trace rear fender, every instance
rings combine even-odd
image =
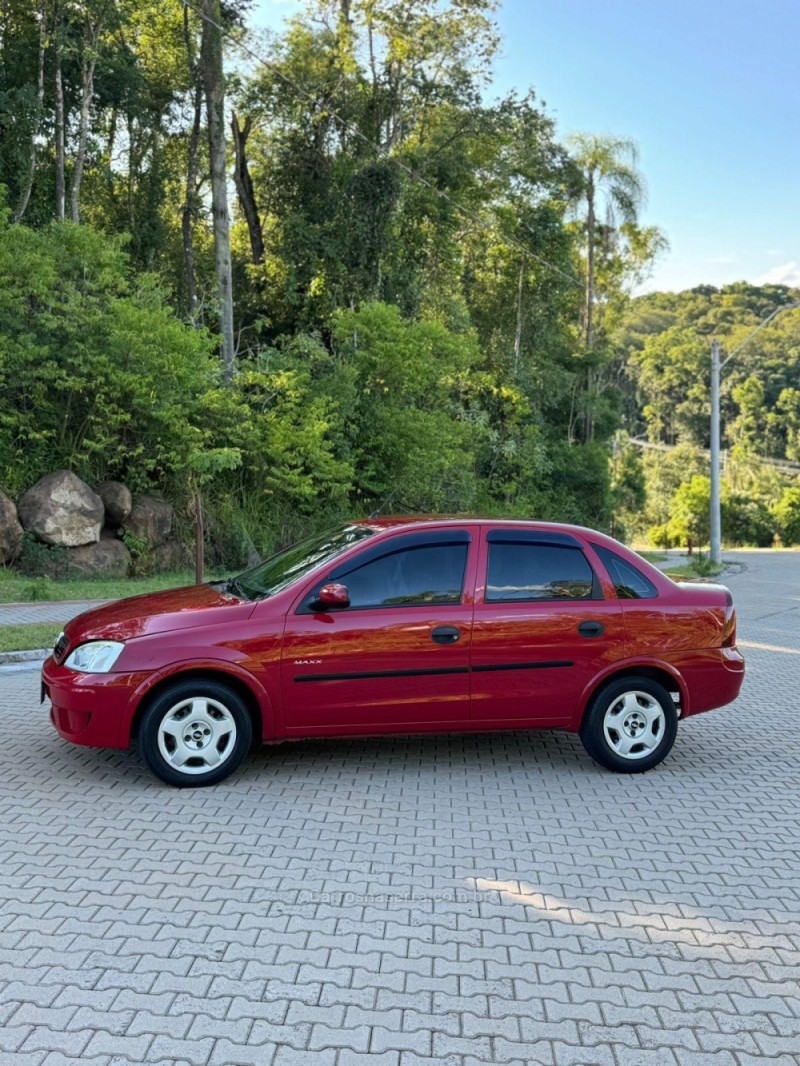
[[[579,731],[585,714],[596,693],[607,683],[622,675],[635,673],[637,669],[658,671],[672,679],[673,685],[668,689],[672,692],[678,691],[680,695],[680,713],[681,719],[690,713],[689,694],[685,680],[675,666],[662,660],[642,657],[635,657],[627,659],[619,660],[610,665],[594,677],[582,692],[576,713],[567,728],[575,733]]]

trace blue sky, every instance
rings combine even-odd
[[[795,0],[673,0],[663,3],[628,0],[501,0],[497,16],[502,38],[501,53],[495,64],[494,92],[533,87],[563,135],[579,129],[629,136],[638,142],[649,191],[643,221],[663,227],[672,249],[662,258],[645,288],[680,289],[703,283],[719,285],[740,279],[800,284],[800,4]],[[302,9],[302,0],[257,0],[250,21],[255,26],[279,29],[284,18]]]

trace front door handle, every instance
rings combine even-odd
[[[578,631],[581,636],[588,638],[592,638],[600,636],[604,633],[605,629],[604,625],[600,622],[595,620],[588,620],[579,624]]]
[[[434,642],[445,645],[456,643],[460,638],[460,630],[454,626],[440,626],[433,629],[431,633],[431,638]]]

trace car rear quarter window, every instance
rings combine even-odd
[[[342,578],[349,592],[351,608],[385,607],[460,603],[469,544],[461,543],[411,547],[384,555],[353,570]]]
[[[592,599],[595,589],[594,572],[580,548],[546,544],[505,542],[495,543],[490,542],[485,600],[491,602],[544,601],[582,599]]]
[[[658,591],[651,581],[632,564],[613,551],[601,545],[592,544],[592,548],[598,555],[606,568],[613,583],[617,596],[621,599],[649,599],[658,597]]]

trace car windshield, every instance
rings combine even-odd
[[[312,536],[271,557],[262,563],[225,583],[225,590],[247,599],[259,599],[275,595],[306,575],[318,566],[330,561],[352,546],[374,534],[375,530],[366,526],[354,524]]]

